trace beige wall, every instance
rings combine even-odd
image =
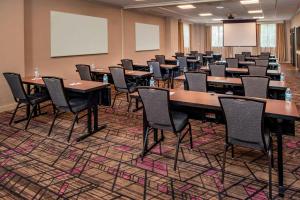
[[[300,13],[296,14],[291,20],[291,27],[296,27],[300,26]]]
[[[124,54],[123,58],[128,58],[132,59],[136,62],[145,62],[150,59],[155,57],[154,56],[154,55],[159,54],[165,54],[165,18],[152,16],[126,10],[123,11],[124,33]],[[159,25],[160,31],[160,50],[154,51],[143,51],[137,52],[135,51],[136,47],[135,42],[135,23],[142,23]],[[144,39],[147,40],[147,38]]]
[[[8,86],[2,74],[4,72],[14,72],[24,74],[25,65],[24,52],[24,0],[0,0],[0,36],[1,34],[0,41],[1,46],[0,49],[0,89],[1,93],[0,102],[0,111],[12,108],[14,101],[11,94],[10,94]]]

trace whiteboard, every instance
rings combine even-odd
[[[256,22],[249,22],[245,23],[224,23],[224,46],[241,47],[253,47],[257,46],[256,33]]]
[[[155,25],[139,23],[135,23],[136,45],[136,51],[159,50],[157,49],[160,49],[160,34],[159,25]]]
[[[53,57],[83,55],[95,54],[108,53],[108,26],[107,19],[103,18],[60,12],[54,11],[50,11],[51,41],[51,57]]]

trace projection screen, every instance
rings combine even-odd
[[[231,21],[231,20],[228,22],[224,21],[223,23],[224,29],[224,46],[231,47],[253,47],[257,46],[256,31],[256,21]]]

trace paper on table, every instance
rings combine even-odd
[[[31,80],[41,80],[43,78],[40,77],[38,78],[34,78]]]
[[[170,92],[170,96],[176,93],[174,92]]]
[[[74,82],[69,84],[70,86],[81,85],[83,83],[78,82]]]

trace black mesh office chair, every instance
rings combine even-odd
[[[88,99],[84,98],[73,98],[69,99],[66,94],[64,86],[63,79],[55,77],[43,77],[43,80],[50,95],[52,101],[55,107],[55,112],[53,120],[49,130],[48,136],[50,136],[56,119],[61,114],[68,112],[72,113],[74,117],[71,125],[68,137],[68,141],[69,143],[72,134],[75,123],[76,122],[77,122],[79,118],[78,117],[79,113],[88,109],[89,108],[89,104]]]
[[[190,136],[190,144],[192,149],[192,137],[191,126],[189,122],[188,115],[183,113],[171,111],[169,103],[170,97],[169,90],[158,88],[143,87],[139,87],[138,90],[140,96],[143,104],[147,123],[147,127],[146,134],[144,138],[144,145],[142,155],[142,159],[145,155],[145,148],[148,141],[148,137],[150,133],[150,129],[162,130],[162,138],[163,136],[163,131],[170,131],[175,133],[177,137],[176,153],[175,154],[174,170],[176,170],[178,156],[179,146],[181,142],[188,132]],[[183,135],[182,133],[186,128],[188,125],[188,129]]]
[[[179,62],[179,70],[181,74],[183,73],[185,68],[188,69],[187,57],[177,57],[177,59]]]
[[[270,79],[269,77],[261,76],[241,76],[242,82],[244,89],[245,96],[249,97],[266,98],[268,97],[268,90]]]
[[[122,66],[123,66],[125,70],[133,70],[133,61],[130,59],[123,59],[121,60]]]
[[[158,64],[165,64],[165,56],[163,55],[155,55],[156,61],[160,63]]]
[[[161,63],[157,62],[149,61],[151,62],[147,62],[150,69],[151,65],[153,68],[153,75],[154,79],[158,82],[157,83],[158,88],[160,86],[160,82],[161,80],[164,84],[164,88],[166,84],[167,81],[167,85],[169,89],[170,81],[170,79],[169,74],[163,74],[161,69],[160,64]]]
[[[75,64],[78,73],[79,73],[81,80],[93,81],[92,80],[90,65],[81,64],[77,64],[76,66]]]
[[[225,72],[226,68],[225,65],[209,65],[211,76],[224,77],[225,77],[225,74],[226,70]]]
[[[198,63],[201,65],[199,66],[203,66],[204,62],[203,55],[202,53],[196,53],[195,56],[198,61]]]
[[[110,73],[111,73],[114,84],[114,85],[116,92],[113,102],[111,107],[113,108],[115,103],[115,101],[118,95],[123,94],[125,93],[127,96],[127,100],[129,101],[128,110],[129,112],[132,103],[132,99],[129,94],[130,94],[136,91],[136,85],[135,83],[127,82],[125,78],[125,70],[123,67],[113,66],[114,67],[109,67]]]
[[[255,61],[255,65],[268,67],[269,65],[269,60],[267,59],[256,59]]]
[[[49,100],[49,96],[47,93],[39,92],[31,94],[26,94],[25,90],[23,86],[22,81],[20,74],[7,72],[3,74],[9,86],[14,98],[17,103],[17,105],[10,120],[9,125],[11,125],[19,108],[20,108],[21,104],[26,104],[24,105],[30,106],[31,110],[28,117],[26,124],[24,129],[27,130],[29,123],[31,120],[33,114],[38,108],[40,111],[40,104],[48,100]]]
[[[265,128],[264,121],[266,102],[262,100],[238,97],[224,97],[219,97],[219,99],[224,115],[226,123],[226,133],[224,149],[222,172],[222,183],[224,183],[225,168],[226,158],[226,153],[229,147],[233,148],[235,146],[239,146],[253,149],[262,151],[266,153],[268,158],[269,176],[269,196],[271,200],[272,198],[272,138],[270,132]]]
[[[203,72],[186,72],[185,75],[186,81],[188,88],[188,90],[202,92],[207,92],[207,74]]]
[[[235,58],[239,59],[237,60],[240,61],[245,61],[245,55],[241,54],[235,54]]]
[[[197,53],[198,55],[198,51],[190,51],[191,56],[196,56]]]
[[[251,52],[242,52],[242,56],[243,55],[246,57],[251,57]]]
[[[175,55],[176,58],[180,57],[184,57],[184,53],[180,52],[176,52]]]
[[[238,68],[239,66],[239,64],[238,66],[239,62],[238,58],[226,58],[226,62],[228,67],[231,68]]]
[[[266,76],[267,74],[267,67],[265,66],[248,66],[249,74],[251,76]]]

